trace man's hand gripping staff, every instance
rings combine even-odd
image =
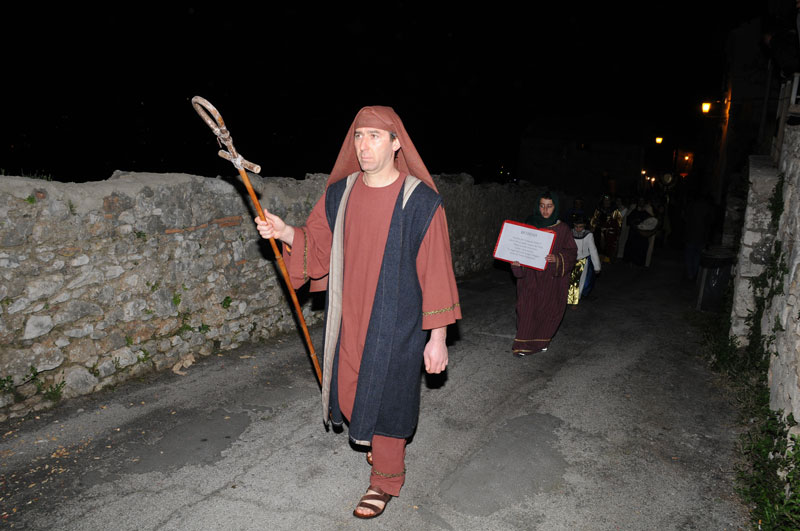
[[[219,156],[232,162],[237,169],[247,189],[256,211],[264,223],[270,224],[248,178],[245,168],[255,173],[260,173],[260,166],[243,159],[234,148],[231,136],[227,129],[221,116],[215,107],[202,97],[196,96],[192,100],[192,104],[197,112],[217,136],[217,140],[220,145],[224,144],[228,150],[222,150],[218,152]],[[268,238],[292,300],[298,318],[300,322],[319,383],[322,384],[322,375],[320,367],[300,305],[281,254],[272,233]],[[273,216],[268,214],[270,223]],[[284,224],[284,228],[289,227]]]

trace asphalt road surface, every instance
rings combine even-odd
[[[450,366],[443,377],[425,377],[419,427],[407,449],[407,484],[376,521],[358,521],[351,512],[368,485],[370,471],[362,452],[350,446],[346,432],[325,431],[321,419],[318,386],[299,333],[198,360],[183,376],[166,372],[92,396],[70,400],[47,412],[2,423],[0,522],[13,529],[72,530],[296,530],[361,529],[426,530],[727,530],[748,528],[747,512],[734,494],[734,446],[738,431],[735,408],[699,355],[701,331],[695,324],[696,287],[681,281],[680,262],[657,255],[650,270],[609,263],[601,275],[591,298],[568,312],[548,352],[519,360],[509,353],[515,330],[515,288],[510,274],[501,267],[458,282],[464,317],[450,332]],[[321,344],[321,327],[311,329],[316,346]]]

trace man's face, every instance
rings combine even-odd
[[[585,224],[583,223],[576,223],[574,224],[574,228],[577,232],[581,232],[584,230],[585,226]]]
[[[354,136],[354,141],[356,153],[362,171],[369,174],[377,173],[393,164],[395,151],[400,148],[399,139],[392,140],[389,132],[385,130],[373,128],[356,128]]]
[[[541,216],[546,219],[550,217],[553,213],[554,209],[554,202],[550,199],[543,198],[540,199],[539,208]]]

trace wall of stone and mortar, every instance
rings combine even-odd
[[[768,205],[779,180],[777,168],[768,156],[750,156],[748,169],[749,185],[745,210],[739,235],[740,239],[734,277],[731,323],[731,334],[744,346],[748,341],[748,317],[755,307],[754,293],[751,285],[753,280],[763,273],[771,255],[775,237],[774,230],[770,229],[772,215]]]
[[[58,183],[5,175],[0,182],[0,378],[6,391],[0,394],[0,421],[50,407],[58,389],[63,399],[91,393],[146,373],[187,365],[192,359],[285,333],[300,333],[269,244],[258,238],[251,218],[255,215],[243,186],[233,180],[185,175],[116,172],[108,181],[85,183]],[[446,205],[455,274],[461,277],[493,267],[492,252],[499,228],[505,219],[521,220],[529,214],[539,189],[525,183],[475,185],[470,175],[434,176]],[[327,175],[316,174],[300,179],[251,177],[263,206],[294,224],[301,224],[324,189]],[[323,313],[304,296],[303,314],[309,326],[320,321]]]
[[[777,295],[766,309],[761,325],[763,334],[775,334],[772,350],[778,354],[771,358],[769,377],[770,385],[770,402],[773,409],[793,413],[795,418],[800,418],[800,382],[798,372],[800,368],[800,296],[800,246],[798,242],[800,235],[800,128],[786,126],[783,147],[779,163],[779,175],[783,175],[783,211],[778,227],[776,238],[781,242],[782,258],[785,262],[788,271],[783,280],[783,291]]]
[[[747,314],[755,308],[751,280],[763,272],[776,241],[780,242],[782,257],[788,271],[783,277],[783,288],[767,305],[760,323],[762,336],[772,338],[769,349],[772,353],[769,370],[770,408],[793,414],[795,418],[800,418],[800,302],[800,248],[798,241],[800,229],[800,127],[787,127],[782,152],[777,166],[767,157],[750,157],[750,185],[734,284],[734,300],[731,332],[743,345],[747,343]],[[776,230],[770,230],[771,211],[768,204],[783,176],[783,210]]]

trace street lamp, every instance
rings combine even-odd
[[[656,144],[661,144],[663,142],[663,138],[661,137],[656,137],[655,140]]]
[[[709,102],[703,102],[702,105],[702,112],[705,114],[709,113],[711,105],[711,103]]]

